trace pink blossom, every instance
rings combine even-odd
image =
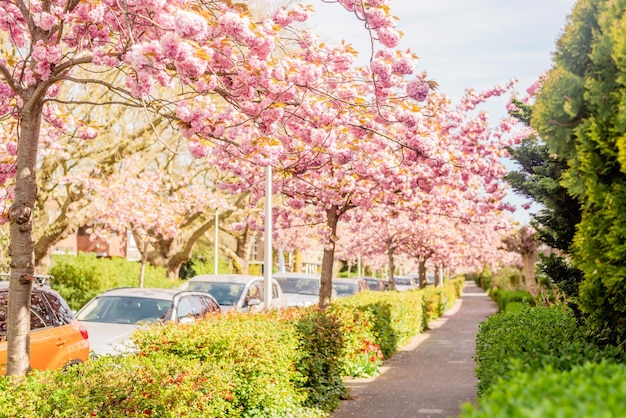
[[[16,156],[17,154],[17,143],[13,141],[12,141],[5,143],[5,147],[8,154],[12,156]]]
[[[96,4],[89,10],[88,15],[90,21],[95,24],[103,23],[106,10],[104,5],[102,4]]]
[[[87,126],[82,126],[84,127],[80,127],[77,131],[77,135],[79,138],[87,140],[96,138],[98,136],[98,132],[95,128]]]
[[[230,12],[226,12],[219,18],[219,23],[223,30],[225,34],[232,36],[237,39],[241,39],[245,38],[248,33],[249,23],[249,18],[247,17],[242,18],[237,14]]]
[[[342,150],[336,153],[335,152],[334,158],[335,162],[339,165],[344,165],[350,162],[354,157],[354,152],[350,150]]]
[[[177,70],[180,76],[193,79],[201,75],[205,72],[207,66],[207,62],[200,58],[193,56],[189,56],[186,60],[180,61],[176,61],[175,64]]]
[[[389,48],[395,48],[399,44],[401,37],[400,33],[396,29],[384,27],[377,30],[376,33],[381,43],[385,46]]]
[[[425,101],[428,95],[429,90],[429,86],[426,82],[419,80],[411,80],[407,85],[406,91],[409,97],[419,102]]]
[[[175,28],[176,34],[182,38],[198,41],[207,40],[208,28],[206,20],[201,16],[197,14],[185,11],[178,11],[175,17]]]
[[[188,148],[191,155],[195,158],[204,158],[208,156],[211,152],[210,148],[198,142],[190,142],[192,141],[188,142]]]
[[[412,74],[415,69],[415,63],[412,58],[407,56],[403,56],[393,62],[392,67],[392,71],[395,73],[405,75]]]
[[[42,29],[47,31],[52,29],[57,22],[58,22],[58,18],[51,14],[46,12],[44,12],[35,15],[34,18],[35,24]]]

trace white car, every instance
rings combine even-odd
[[[133,332],[141,326],[161,322],[173,321],[183,323],[199,319],[213,312],[221,312],[220,306],[212,296],[202,292],[190,292],[177,289],[145,288],[119,288],[104,292],[97,296],[87,303],[77,312],[76,317],[81,324],[86,327],[89,333],[89,340],[92,354],[96,356],[122,354],[128,353],[135,350],[130,341]]]
[[[280,285],[287,300],[287,306],[292,307],[296,306],[301,307],[310,306],[319,304],[319,297],[321,282],[321,278],[319,274],[288,272],[274,273],[273,278],[277,280]],[[333,286],[332,295],[333,298],[337,297],[337,292]]]
[[[184,290],[206,292],[212,295],[219,304],[223,311],[227,311],[233,309],[244,312],[257,312],[262,310],[265,306],[264,277],[260,276],[237,274],[207,274],[196,276],[190,279],[178,288]],[[280,285],[276,280],[272,280],[272,299],[269,305],[275,308],[285,307],[287,304]]]
[[[419,286],[416,282],[414,278],[409,276],[394,276],[393,281],[395,285],[395,290],[404,291],[419,288]]]
[[[369,287],[367,283],[364,279],[360,278],[337,278],[333,280],[333,286],[337,293],[338,297],[348,297],[356,294],[363,291],[370,291]]]

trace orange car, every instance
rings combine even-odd
[[[47,285],[34,285],[31,294],[31,311],[30,360],[32,369],[56,369],[83,362],[89,358],[90,348],[87,329],[76,320],[72,311],[62,297]],[[7,344],[6,340],[7,330],[8,281],[0,281],[0,374],[6,374],[7,350]]]

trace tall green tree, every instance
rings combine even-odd
[[[613,1],[580,0],[575,7],[564,32],[558,42],[553,65],[536,103],[532,123],[547,144],[549,149],[567,159],[568,167],[563,176],[563,184],[571,195],[581,203],[582,215],[573,240],[572,253],[575,265],[583,271],[585,277],[580,287],[580,306],[590,328],[610,342],[622,341],[626,336],[626,192],[626,15],[626,0]]]
[[[582,271],[573,266],[569,258],[576,228],[581,219],[581,206],[577,199],[572,196],[562,184],[563,175],[568,166],[565,158],[556,153],[551,153],[547,145],[539,137],[529,137],[519,144],[508,149],[512,160],[517,163],[518,170],[509,172],[505,179],[512,187],[516,194],[532,200],[540,205],[539,211],[531,217],[530,223],[536,231],[534,239],[558,251],[547,256],[540,254],[537,268],[563,291],[567,297],[569,305],[577,309],[578,288],[583,276]],[[529,126],[532,117],[532,106],[514,99],[516,110],[510,113]]]

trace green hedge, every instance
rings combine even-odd
[[[214,417],[286,417],[303,418],[327,416],[349,395],[342,379],[348,376],[369,376],[379,373],[383,357],[392,355],[413,336],[422,331],[425,317],[442,312],[455,301],[455,284],[447,283],[443,288],[425,293],[419,290],[403,292],[365,292],[354,297],[334,301],[325,312],[315,307],[303,309],[295,308],[261,314],[230,313],[213,316],[191,324],[154,325],[136,332],[133,338],[139,350],[138,354],[119,357],[102,357],[78,366],[65,373],[58,371],[34,372],[19,381],[10,377],[0,378],[0,417],[29,416],[62,417],[149,417],[209,416]]]
[[[479,397],[487,393],[495,382],[500,378],[510,382],[517,371],[534,372],[549,367],[559,371],[568,370],[587,361],[598,362],[606,358],[616,358],[620,356],[619,350],[607,347],[603,349],[586,340],[584,330],[578,326],[570,310],[563,306],[555,306],[548,307],[525,307],[521,311],[500,313],[492,316],[480,324],[476,340],[476,374],[479,381],[477,388]]]
[[[535,306],[535,300],[529,292],[525,290],[505,290],[495,287],[490,289],[490,297],[498,304],[499,312],[504,312],[508,310],[517,310],[519,311],[522,306]]]
[[[480,399],[480,406],[464,404],[459,418],[552,418],[575,417],[585,418],[608,417],[623,417],[626,403],[626,364],[586,363],[564,371],[557,370],[549,366],[536,373],[517,372],[508,380],[499,382],[486,396]]]
[[[182,358],[211,364],[230,373],[229,380],[229,402],[231,406],[230,416],[260,417],[277,416],[285,416],[302,407],[305,397],[302,387],[302,375],[295,370],[293,365],[300,363],[301,355],[299,341],[296,331],[290,323],[278,320],[272,315],[234,313],[214,317],[209,320],[198,321],[190,324],[173,324],[162,326],[156,326],[136,332],[133,339],[143,355],[158,353],[167,357]]]

